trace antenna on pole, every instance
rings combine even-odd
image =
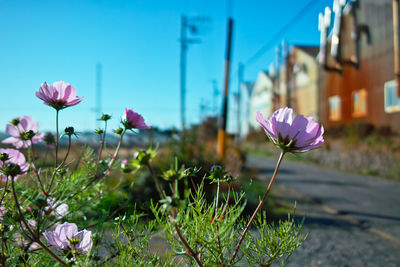
[[[101,63],[97,63],[96,66],[96,104],[95,108],[96,116],[96,120],[100,118],[102,115],[102,65]]]
[[[189,44],[200,43],[200,40],[188,37],[188,31],[192,34],[198,34],[198,28],[196,23],[209,21],[209,17],[189,17],[182,15],[181,18],[181,25],[180,48],[180,106],[181,126],[184,131],[186,127],[186,63],[187,51]]]

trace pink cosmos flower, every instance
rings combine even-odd
[[[63,81],[53,82],[53,85],[50,85],[44,82],[39,89],[39,91],[35,92],[36,96],[44,101],[44,105],[45,104],[54,108],[57,110],[60,110],[67,107],[75,105],[80,103],[84,99],[76,96],[76,89],[69,84]]]
[[[144,118],[139,114],[135,112],[131,109],[130,108],[126,108],[125,111],[125,115],[122,116],[122,123],[125,127],[127,129],[149,129],[153,127],[151,125],[147,125],[144,121]]]
[[[81,254],[86,254],[92,247],[93,242],[92,241],[92,235],[91,231],[83,230],[78,232],[77,226],[73,223],[66,222],[60,225],[57,225],[56,230],[51,232],[47,231],[43,233],[46,239],[51,245],[60,250],[77,250]]]
[[[69,206],[68,205],[64,203],[60,204],[62,202],[58,202],[53,198],[48,198],[47,201],[48,206],[44,209],[45,211],[46,212],[57,217],[57,219],[62,219],[66,214],[67,216]]]
[[[7,124],[6,131],[11,137],[4,139],[2,143],[10,144],[14,145],[17,149],[22,147],[23,148],[28,148],[32,143],[35,144],[43,140],[44,138],[44,134],[38,132],[38,122],[33,120],[30,116],[22,116],[13,120],[12,120],[11,124]]]
[[[276,110],[274,113],[268,120],[265,120],[260,112],[257,112],[257,120],[264,129],[268,137],[274,144],[281,148],[283,152],[305,152],[318,147],[324,143],[323,132],[324,134],[324,128],[311,117],[306,117],[302,115],[297,115],[293,120],[293,109],[286,107]]]
[[[13,149],[0,149],[0,171],[7,175],[14,175],[14,177],[16,177],[28,171],[29,165],[29,163],[26,163],[26,160],[23,154],[17,150]],[[9,165],[10,163],[14,164],[18,166],[19,170],[15,173],[14,174],[15,170],[11,169],[9,169]],[[6,176],[0,174],[2,182],[6,179]]]
[[[20,235],[17,231],[14,235],[14,238],[17,242],[17,244],[19,247],[28,249],[28,251],[32,251],[37,250],[40,246],[38,243],[29,241],[24,238],[24,236]],[[37,223],[35,220],[29,220],[28,223],[31,228],[32,229],[36,227]],[[21,230],[22,232],[22,227]]]

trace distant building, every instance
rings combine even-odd
[[[261,112],[265,118],[271,116],[273,111],[274,82],[267,72],[261,71],[258,75],[257,79],[254,85],[252,92],[250,96],[249,109],[249,122],[250,128],[257,128],[260,126],[256,120],[256,115],[257,111]]]
[[[333,27],[327,39],[326,45],[321,45],[321,51],[318,58],[322,64],[320,75],[320,118],[324,125],[347,124],[347,123],[364,122],[370,123],[376,126],[389,125],[393,130],[400,131],[400,99],[396,91],[394,62],[399,60],[399,44],[394,45],[394,40],[398,39],[399,32],[394,31],[394,25],[398,25],[398,8],[392,0],[361,0],[357,1],[335,1]],[[397,14],[397,18],[393,19],[393,14]],[[321,35],[321,41],[325,37]]]
[[[316,120],[318,117],[318,98],[319,90],[318,83],[319,67],[316,58],[319,51],[319,48],[315,46],[310,46],[292,45],[285,65],[280,72],[280,86],[279,90],[280,94],[280,107],[289,106],[293,108],[295,113],[309,116],[313,116]],[[288,69],[289,73],[286,73],[286,69]]]
[[[241,90],[240,113],[240,121],[239,136],[241,139],[246,137],[248,134],[250,130],[250,104],[249,106],[251,96],[254,88],[254,83],[249,82],[245,82],[240,85]]]

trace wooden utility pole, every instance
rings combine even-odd
[[[100,127],[101,125],[99,120],[102,115],[102,65],[101,63],[97,63],[96,66],[96,104],[95,108],[96,114],[97,127]]]
[[[394,50],[394,65],[395,83],[397,95],[400,96],[400,68],[399,41],[400,43],[399,37],[400,33],[399,20],[399,0],[393,0],[393,30]]]
[[[280,108],[280,80],[281,68],[280,64],[281,60],[280,53],[280,49],[279,44],[276,48],[276,69],[275,78],[274,83],[275,81],[274,98],[274,110],[276,110]]]
[[[227,121],[228,99],[229,78],[230,70],[230,64],[232,44],[233,18],[228,18],[228,26],[227,45],[225,61],[225,75],[224,90],[222,107],[222,111],[220,123],[218,131],[217,151],[218,157],[219,155],[223,160],[225,156],[226,140],[226,131]]]
[[[241,122],[241,85],[243,81],[244,71],[244,65],[241,63],[239,63],[238,72],[239,72],[238,77],[238,84],[237,103],[237,130],[236,141],[238,145],[239,143],[240,138]]]

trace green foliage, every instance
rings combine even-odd
[[[298,226],[292,216],[288,215],[287,221],[279,221],[277,226],[273,223],[268,223],[266,219],[266,214],[258,214],[257,218],[254,224],[257,229],[246,236],[245,246],[242,247],[241,250],[249,264],[258,264],[261,266],[269,266],[274,262],[279,262],[283,265],[289,258],[295,249],[299,247],[305,240],[307,236],[302,236],[301,231],[304,220],[304,217]]]

